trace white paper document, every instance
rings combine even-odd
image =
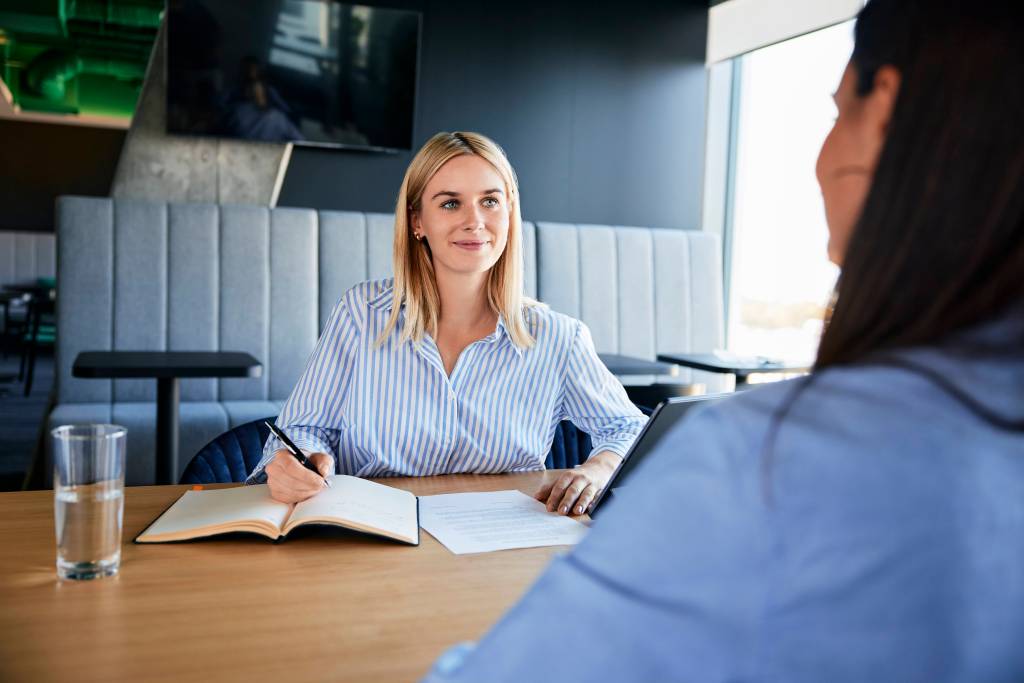
[[[576,520],[547,511],[543,503],[517,490],[447,494],[419,497],[420,525],[454,554],[478,553],[509,549],[559,545],[570,545],[579,543],[588,528]]]

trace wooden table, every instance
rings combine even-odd
[[[253,378],[262,376],[262,364],[248,353],[229,351],[86,351],[78,354],[73,364],[72,375],[78,378],[157,378],[156,451],[156,484],[172,484],[178,481],[180,379],[213,377],[228,378]]]
[[[189,486],[127,487],[121,572],[115,577],[87,583],[56,580],[52,490],[0,494],[0,646],[0,681],[357,681],[394,683],[419,680],[448,645],[479,638],[537,577],[551,558],[566,548],[541,548],[455,556],[423,531],[420,546],[412,547],[341,531],[316,529],[276,545],[259,537],[237,537],[179,544],[137,545],[130,541]],[[545,478],[559,475],[557,470],[503,475],[463,475],[382,480],[420,495],[461,491],[519,489],[531,495]]]

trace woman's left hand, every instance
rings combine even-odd
[[[563,473],[552,481],[544,484],[535,495],[535,499],[546,503],[547,509],[565,515],[580,515],[584,513],[597,495],[608,482],[622,458],[611,451],[603,451],[592,456],[583,464]]]

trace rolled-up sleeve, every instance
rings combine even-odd
[[[356,347],[360,331],[344,297],[335,307],[301,376],[282,409],[276,423],[299,448],[306,452],[323,452],[332,455],[337,467],[339,436],[345,427],[343,404],[357,355]],[[246,480],[247,484],[262,483],[266,481],[264,469],[278,449],[284,446],[272,434],[264,446],[262,459]]]
[[[577,321],[577,328],[572,347],[567,358],[561,405],[562,416],[590,435],[593,446],[592,454],[606,450],[624,456],[648,419],[629,400],[621,383],[605,366],[597,355],[589,330],[583,323]]]

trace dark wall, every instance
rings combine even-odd
[[[414,133],[416,148],[439,130],[473,130],[489,135],[505,148],[520,179],[525,219],[573,222],[691,228],[700,228],[706,84],[704,64],[708,3],[665,0],[608,3],[565,0],[482,3],[477,0],[426,0],[385,3],[423,11],[420,75]],[[279,205],[390,212],[411,153],[384,155],[295,147],[279,199]]]
[[[54,200],[59,194],[104,195],[108,194],[126,133],[124,130],[0,119],[0,229],[11,230],[54,231]]]

